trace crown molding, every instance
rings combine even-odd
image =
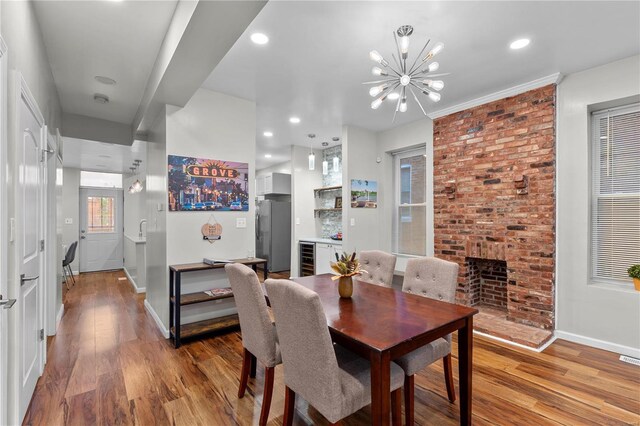
[[[481,105],[498,100],[523,93],[527,91],[539,88],[551,84],[558,84],[562,79],[563,75],[560,73],[555,73],[550,75],[502,90],[474,99],[446,108],[426,114],[431,120]]]

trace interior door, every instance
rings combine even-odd
[[[6,88],[7,64],[6,46],[0,36],[0,225],[0,330],[0,424],[8,424],[7,413],[8,409],[7,386],[8,382],[7,373],[8,347],[7,324],[8,308],[7,310],[8,284],[9,277],[8,270],[8,254],[9,244],[6,230],[7,216],[6,192],[7,186],[6,177],[7,148],[6,133],[6,109],[7,103]]]
[[[19,268],[20,281],[18,302],[19,306],[19,356],[20,418],[22,419],[29,404],[38,379],[42,372],[44,343],[41,337],[41,331],[43,327],[43,310],[41,268],[41,256],[42,182],[41,155],[43,146],[43,120],[23,81],[19,110],[18,173],[16,214],[19,219],[17,229]]]
[[[123,268],[123,193],[121,189],[81,188],[80,193],[80,240],[79,244],[80,272],[87,272],[119,269]]]

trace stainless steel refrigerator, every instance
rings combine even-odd
[[[267,259],[269,271],[274,272],[286,271],[290,269],[291,255],[291,203],[282,201],[264,200],[258,202],[256,210],[256,256]]]

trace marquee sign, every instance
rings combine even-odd
[[[213,165],[190,165],[186,167],[186,173],[190,176],[194,177],[215,178],[228,178],[233,179],[238,177],[238,171],[234,169],[225,168],[215,164]]]

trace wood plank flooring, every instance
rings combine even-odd
[[[256,379],[250,379],[245,398],[237,399],[241,360],[241,339],[239,331],[187,342],[178,351],[159,333],[153,320],[143,307],[144,295],[135,295],[122,272],[82,274],[65,298],[65,313],[57,335],[49,341],[48,361],[24,421],[28,425],[96,424],[183,425],[257,425],[261,406],[264,375],[259,368]],[[559,340],[540,354],[507,346],[475,336],[473,396],[474,423],[478,425],[539,425],[640,424],[640,368],[619,362],[615,354]],[[450,404],[447,399],[441,363],[437,363],[416,376],[416,425],[458,425],[458,403]],[[269,425],[281,425],[284,402],[282,367],[277,367]],[[328,424],[320,414],[298,397],[294,425]],[[369,425],[370,411],[367,407],[347,419],[345,425]],[[454,348],[454,374],[457,393],[457,349]]]

